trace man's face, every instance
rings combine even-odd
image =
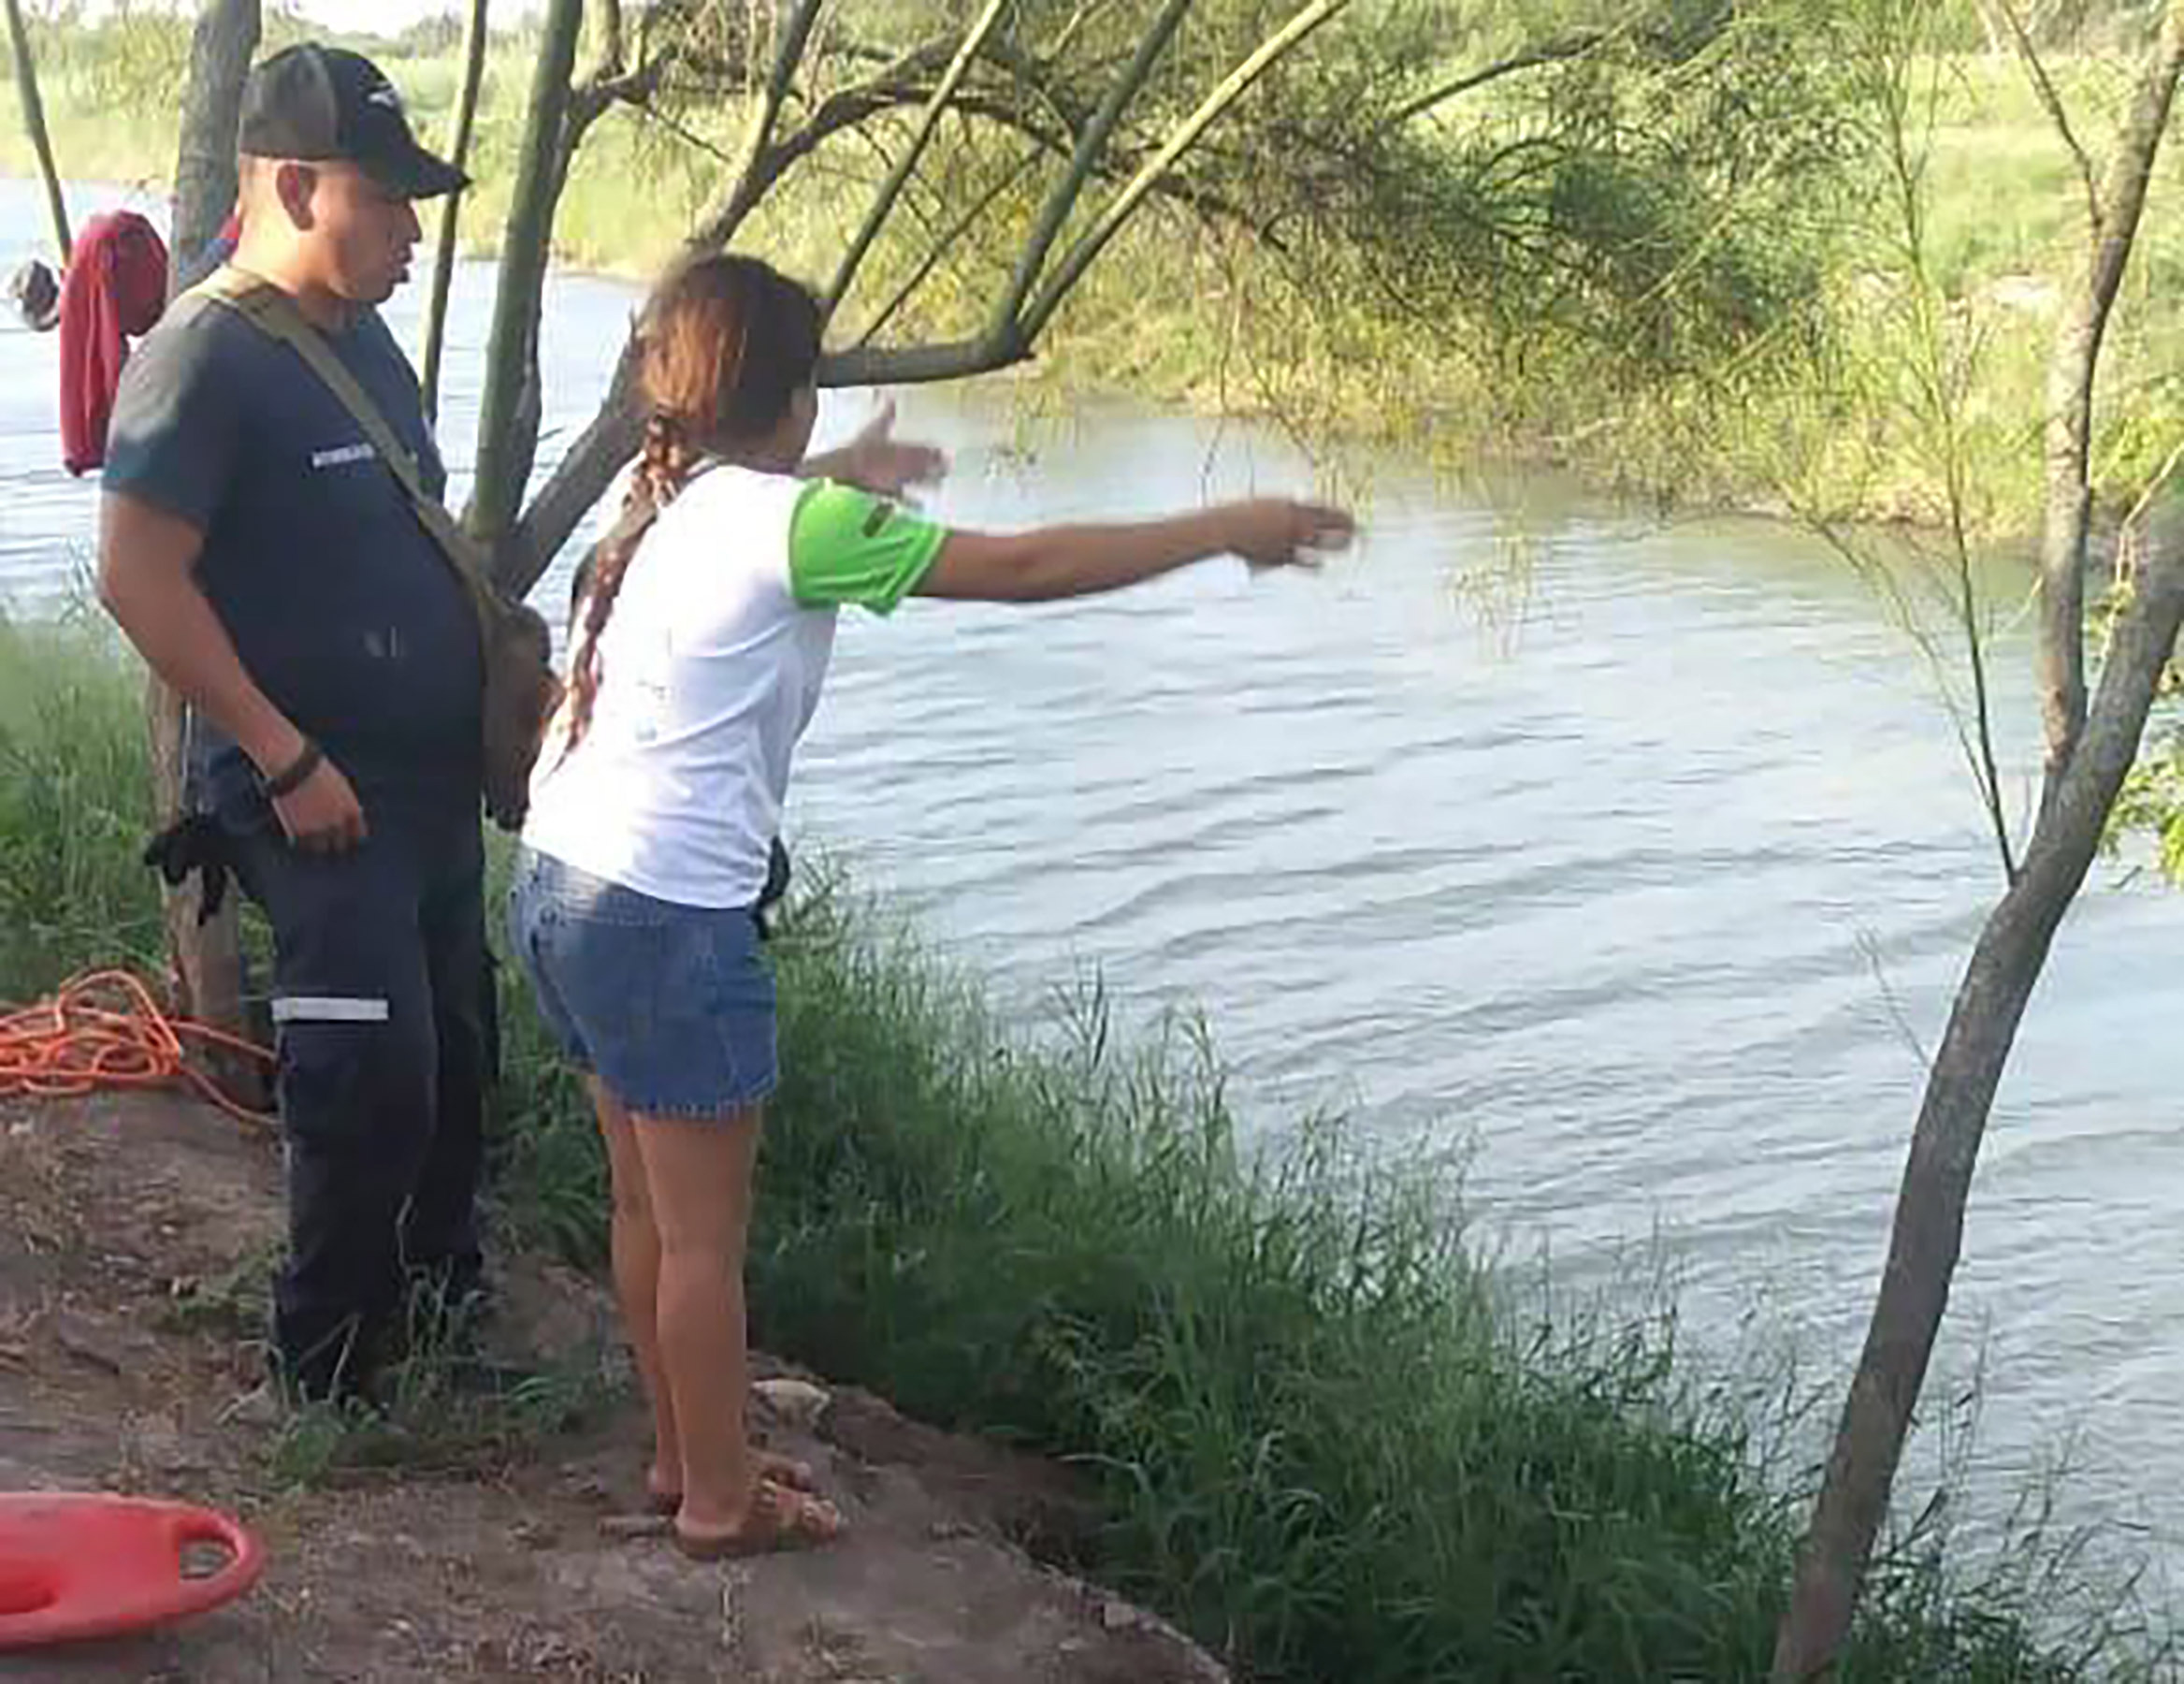
[[[329,292],[356,305],[374,306],[383,302],[409,278],[412,254],[422,234],[412,203],[381,186],[354,163],[324,162],[306,166],[311,176],[299,238],[311,248],[317,282]]]

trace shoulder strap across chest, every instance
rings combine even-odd
[[[189,291],[224,306],[270,338],[289,346],[351,415],[406,494],[421,524],[458,573],[473,583],[483,583],[489,574],[481,547],[466,533],[447,508],[427,489],[416,459],[321,332],[307,320],[286,294],[260,277],[225,265]]]

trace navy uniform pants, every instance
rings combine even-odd
[[[411,1288],[422,1283],[449,1303],[477,1287],[481,1265],[476,1207],[492,1036],[489,962],[485,949],[482,840],[475,804],[427,803],[414,808],[367,799],[370,835],[357,849],[329,856],[291,848],[268,806],[223,815],[240,883],[268,917],[277,944],[272,1009],[279,1047],[278,1096],[285,1140],[290,1248],[275,1288],[275,1341],[288,1380],[309,1397],[353,1389],[407,1329]]]

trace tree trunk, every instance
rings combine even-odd
[[[2041,677],[2048,736],[2047,772],[2039,817],[2018,876],[1985,925],[1957,994],[1946,1034],[1930,1073],[1900,1193],[1883,1280],[1797,1570],[1772,1663],[1776,1684],[1796,1684],[1830,1667],[1844,1642],[1939,1331],[1960,1249],[1968,1191],[1996,1089],[2055,931],[2083,882],[2131,764],[2184,615],[2184,494],[2173,484],[2148,500],[2136,595],[2119,623],[2093,707],[2086,711],[2083,673],[2083,565],[2090,499],[2086,477],[2093,388],[2108,307],[2134,241],[2146,191],[2184,60],[2184,0],[2175,0],[2107,176],[2081,304],[2060,329],[2051,376],[2058,411],[2047,438],[2048,497]]]
[[[420,379],[423,405],[428,424],[437,421],[446,317],[456,254],[462,193],[448,194],[441,206],[431,288],[427,312]],[[485,69],[489,0],[470,0],[463,47],[464,72],[450,139],[450,160],[459,168],[467,168]]]
[[[467,520],[473,534],[498,551],[514,526],[530,474],[537,442],[538,342],[542,296],[566,158],[562,141],[584,11],[583,0],[548,0],[514,193],[500,252],[498,286],[478,430],[476,477]]]
[[[2184,3],[2170,4],[2153,59],[2138,90],[2119,144],[2094,203],[2093,251],[2083,283],[2057,338],[2049,369],[2045,444],[2047,485],[2042,551],[2042,632],[2039,647],[2039,674],[2047,748],[2044,803],[2052,799],[2085,717],[2084,581],[2091,505],[2090,473],[2095,370],[2117,293],[2133,252],[2150,178],[2184,62]]]
[[[215,235],[234,206],[237,191],[236,139],[243,83],[260,35],[259,0],[210,0],[195,26],[177,169],[170,238],[170,292],[175,278]],[[229,1031],[243,1029],[242,977],[234,899],[210,922],[199,923],[200,894],[195,878],[164,896],[164,912],[173,973],[172,991],[178,1010]],[[154,676],[148,681],[147,712],[152,740],[156,811],[163,824],[181,808],[185,743],[182,707],[172,691]]]
[[[189,78],[176,168],[169,245],[177,271],[188,266],[212,240],[235,207],[238,187],[237,139],[242,88],[261,36],[259,0],[209,0],[194,30]]]
[[[48,201],[57,249],[57,264],[65,267],[73,248],[62,184],[53,157],[36,77],[35,60],[20,0],[6,0],[15,77],[24,124],[36,157]]]
[[[1960,987],[1945,1039],[1931,1069],[1902,1182],[1882,1286],[1800,1563],[1792,1602],[1778,1640],[1772,1677],[1781,1684],[1812,1677],[1832,1662],[1843,1643],[1932,1351],[1960,1251],[1969,1186],[1993,1097],[2018,1027],[2057,929],[2098,849],[2111,808],[2136,755],[2144,725],[2184,617],[2184,492],[2172,488],[2162,519],[2150,521],[2136,598],[2119,622],[2097,700],[2052,804],[2036,826],[2018,879],[1989,917]]]
[[[504,592],[519,600],[527,595],[593,506],[603,497],[616,472],[634,456],[641,442],[642,428],[637,407],[637,345],[633,337],[625,341],[609,391],[596,415],[569,449],[517,524],[494,552],[494,577]]]

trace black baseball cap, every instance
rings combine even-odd
[[[419,145],[409,126],[398,94],[384,74],[364,55],[307,42],[282,50],[262,61],[252,70],[244,90],[239,148],[246,155],[303,161],[346,160],[354,163],[382,188],[412,200],[441,196],[470,185],[466,174]]]

